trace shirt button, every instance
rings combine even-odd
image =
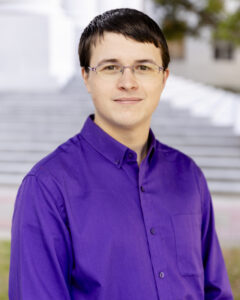
[[[118,165],[120,164],[120,160],[116,160],[115,162],[117,166]]]
[[[143,193],[145,190],[143,186],[140,187],[142,188],[140,188]]]
[[[131,154],[130,152],[128,155],[129,158],[132,158],[133,156],[132,152]]]
[[[153,236],[156,232],[154,228],[152,227],[150,230],[151,234],[153,234]]]
[[[164,272],[159,272],[159,276],[162,280],[165,276]]]

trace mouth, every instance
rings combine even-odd
[[[143,100],[140,98],[133,97],[129,98],[123,97],[124,98],[118,98],[113,100],[116,102],[122,104],[135,104],[140,102],[141,101]]]

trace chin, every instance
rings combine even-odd
[[[137,119],[131,119],[127,118],[125,119],[119,120],[115,123],[120,127],[125,128],[131,129],[129,128],[133,128],[135,127],[141,123],[141,120]]]

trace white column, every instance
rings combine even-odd
[[[4,0],[0,0],[0,9],[3,10],[7,10],[11,9],[13,11],[18,11],[37,12],[46,11],[48,12],[54,10],[59,10],[61,7],[61,1],[63,0],[10,0],[8,1]]]
[[[125,0],[111,0],[113,1],[105,0],[100,0],[102,1],[98,1],[99,6],[98,7],[99,12],[101,13],[107,10],[118,8],[132,8],[137,9],[142,11],[144,10],[144,6],[145,0],[131,0],[133,1]]]
[[[66,83],[73,75],[75,71],[74,52],[74,31],[72,21],[64,13],[59,4],[59,0],[31,0],[13,1],[5,2],[0,2],[0,38],[1,42],[0,53],[0,91],[35,91],[44,92],[50,90],[56,90]]]
[[[88,0],[84,1],[78,0],[62,0],[62,6],[68,15],[71,17],[78,28],[83,28],[97,15],[98,11],[97,12],[98,1],[94,0]]]

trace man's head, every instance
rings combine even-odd
[[[115,9],[107,12],[93,19],[83,32],[79,45],[79,55],[82,68],[82,73],[85,84],[92,97],[95,108],[95,122],[107,132],[138,128],[141,132],[141,129],[149,127],[152,115],[157,106],[169,73],[168,67],[169,61],[168,47],[164,37],[159,27],[153,20],[143,13],[133,9]],[[148,71],[153,69],[153,73]]]
[[[78,52],[79,55],[80,65],[85,68],[85,72],[89,72],[88,67],[90,63],[92,51],[92,47],[96,45],[97,41],[102,38],[106,32],[110,32],[122,35],[126,37],[142,43],[152,43],[160,50],[164,69],[167,69],[170,61],[170,58],[167,43],[161,30],[154,20],[145,14],[135,9],[124,8],[122,9],[113,9],[95,17],[85,29],[81,36]]]

